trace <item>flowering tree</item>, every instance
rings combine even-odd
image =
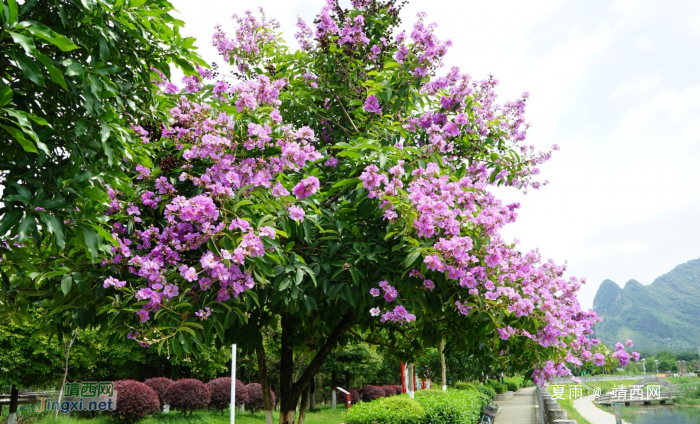
[[[396,33],[400,8],[395,1],[353,0],[353,9],[345,10],[329,0],[311,27],[299,20],[299,50],[291,51],[276,34],[277,22],[249,13],[234,17],[236,31],[230,37],[219,27],[212,40],[225,60],[235,67],[234,79],[218,78],[207,70],[186,78],[184,91],[171,97],[170,121],[164,122],[160,140],[152,142],[155,168],[123,165],[134,177],[133,188],[110,190],[109,214],[117,243],[103,264],[110,322],[122,325],[139,343],[167,346],[176,353],[189,352],[216,339],[258,346],[260,328],[281,321],[280,423],[292,423],[299,398],[338,341],[349,333],[383,333],[409,346],[438,345],[440,336],[448,339],[448,348],[493,357],[502,364],[533,368],[536,381],[570,374],[567,364],[579,364],[590,359],[592,325],[598,320],[594,312],[582,310],[575,296],[581,282],[563,278],[564,268],[542,260],[537,252],[521,253],[499,236],[500,228],[516,219],[518,204],[504,205],[488,191],[499,184],[522,190],[539,187],[537,166],[549,159],[551,152],[538,153],[524,144],[527,126],[523,117],[527,96],[499,105],[494,91],[497,79],[474,80],[456,68],[436,76],[450,41],[441,41],[420,14],[410,34]],[[294,352],[302,350],[313,352],[313,358],[296,382],[293,377]],[[158,135],[136,126],[137,133],[152,139]],[[164,93],[178,91],[163,78]]]

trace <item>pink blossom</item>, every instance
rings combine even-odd
[[[303,209],[297,206],[293,205],[288,208],[289,213],[291,218],[296,221],[298,222],[302,222],[304,221],[305,213]]]

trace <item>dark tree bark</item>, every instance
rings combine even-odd
[[[19,390],[15,385],[11,385],[11,392],[9,408],[8,423],[12,424],[16,423],[17,419],[16,414],[18,408],[18,404]]]
[[[315,378],[316,377],[312,378],[309,387],[309,410],[313,412],[316,408],[315,395]]]
[[[256,349],[256,353],[260,378],[261,382],[266,424],[273,424],[272,407],[267,369],[266,364],[264,348],[262,347]]]
[[[307,386],[302,392],[300,408],[299,407],[299,412],[298,423],[296,424],[305,424],[305,420],[308,400],[310,390],[310,386]]]
[[[284,313],[281,320],[282,334],[280,357],[280,417],[279,424],[294,424],[296,407],[302,393],[309,385],[313,377],[317,374],[327,357],[335,347],[340,337],[351,327],[355,317],[354,312],[345,314],[333,331],[327,338],[325,343],[318,351],[297,381],[293,381],[294,364],[293,359],[293,348],[294,320],[292,314]]]

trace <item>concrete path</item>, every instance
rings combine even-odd
[[[615,424],[615,418],[614,414],[602,410],[593,404],[595,396],[591,395],[574,400],[574,408],[587,420],[592,424]],[[631,424],[627,421],[623,420],[623,424]]]
[[[536,424],[536,410],[533,405],[536,405],[535,388],[533,387],[522,388],[519,392],[513,394],[512,400],[504,401],[496,401],[495,403],[501,408],[500,412],[496,415],[495,424]]]

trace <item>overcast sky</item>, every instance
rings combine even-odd
[[[521,202],[520,219],[505,230],[506,239],[519,238],[522,250],[538,247],[544,256],[569,265],[569,274],[588,279],[579,297],[585,307],[591,307],[597,288],[606,277],[621,285],[633,278],[646,285],[678,264],[700,257],[700,167],[697,163],[700,154],[700,1],[647,0],[489,1],[412,0],[403,12],[404,25],[412,25],[418,11],[428,12],[428,21],[438,23],[437,36],[454,41],[444,71],[455,65],[479,80],[492,72],[501,83],[497,90],[501,101],[513,100],[526,90],[530,95],[527,117],[531,125],[527,142],[545,150],[555,143],[562,148],[542,169],[542,179],[549,179],[551,185],[524,195],[507,191],[498,192],[504,200]],[[293,37],[297,15],[311,24],[324,0],[255,0],[251,1],[173,0],[187,26],[183,34],[196,37],[200,52],[207,61],[220,61],[210,43],[214,25],[220,23],[232,33],[231,15],[261,5],[268,16],[278,18],[289,44],[297,46]]]

